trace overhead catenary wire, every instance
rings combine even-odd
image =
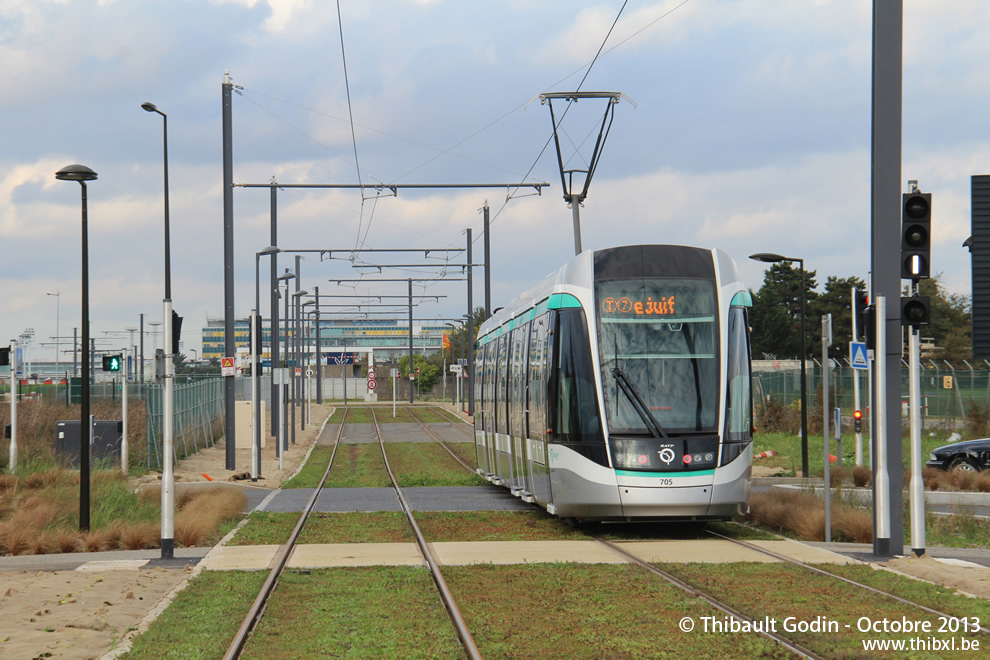
[[[615,18],[592,61],[588,64],[585,73],[575,91],[580,91],[592,68],[599,58],[607,42],[609,37],[612,33],[629,0],[624,0],[623,4],[620,8]],[[523,179],[525,181],[542,158],[548,146],[552,142],[557,129],[564,119],[571,106],[569,102],[560,118],[555,124],[554,129]],[[512,198],[512,193],[508,193],[502,205],[490,219],[488,224],[489,230]],[[476,242],[482,237],[480,236],[472,242]],[[518,191],[517,187],[513,192]]]
[[[237,86],[247,92],[332,118],[340,121],[349,121],[351,127],[353,148],[355,153],[355,167],[361,182],[361,170],[357,161],[356,126],[427,148],[437,150],[437,154],[425,162],[402,175],[397,180],[402,179],[443,155],[450,154],[452,150],[493,126],[527,105],[529,101],[516,106],[447,148],[442,149],[371,127],[359,124],[354,121],[347,74],[346,54],[344,49],[342,23],[340,19],[340,8],[338,0],[337,4],[342,54],[347,92],[349,115],[349,120],[345,120],[325,112],[311,108],[255,90]],[[597,60],[621,47],[691,1],[685,0],[665,12],[608,49],[604,48],[629,0],[625,0],[600,47],[591,61],[563,77],[547,89],[551,89],[581,71],[586,71],[577,89],[583,85]],[[326,149],[350,165],[350,161],[262,105],[252,100],[256,106],[268,112],[300,133],[316,144]],[[366,245],[369,232],[363,221],[364,206],[363,202],[359,214],[359,227],[355,245]],[[496,220],[511,200],[518,196],[519,186],[508,191],[505,199],[490,219],[490,224]],[[553,138],[551,134],[532,165],[522,177],[523,181],[528,180]],[[493,167],[497,167],[457,154],[451,154],[457,157]],[[473,242],[482,239],[480,234]],[[368,176],[375,179],[370,173],[364,172]],[[413,232],[426,237],[430,235]],[[246,98],[247,94],[240,94]]]
[[[338,18],[338,22],[345,87],[354,156],[356,173],[357,173],[358,184],[363,186],[356,139],[356,131],[353,118],[353,110],[350,92],[346,55],[343,31],[342,20],[339,0],[336,3]],[[360,246],[362,224],[365,201],[364,196],[362,191],[361,212],[359,219],[359,224],[355,244],[355,250]]]

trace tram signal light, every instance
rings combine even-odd
[[[876,346],[876,336],[877,332],[876,323],[876,309],[875,305],[868,305],[864,311],[863,333],[866,341],[866,348],[869,350],[875,350]]]
[[[862,432],[862,410],[855,410],[853,415],[854,419],[854,430],[857,434]]]
[[[179,349],[180,339],[183,317],[179,316],[173,309],[172,314],[172,345],[171,349],[173,354],[179,354]]]
[[[115,372],[119,372],[121,369],[122,355],[119,354],[115,355],[106,355],[102,357],[103,371]]]
[[[906,325],[915,328],[930,324],[930,299],[926,296],[901,297],[901,317],[902,325]]]
[[[902,235],[901,258],[901,278],[915,281],[930,278],[931,220],[931,193],[905,193],[902,197]]]
[[[856,322],[857,334],[865,337],[866,312],[869,302],[869,297],[867,292],[856,288],[854,300],[854,311]],[[854,340],[859,337],[853,337]]]

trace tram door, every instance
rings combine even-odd
[[[525,430],[528,446],[529,477],[533,494],[537,502],[544,506],[551,501],[550,478],[547,457],[546,437],[547,421],[547,392],[549,373],[549,352],[551,315],[556,312],[547,312],[531,321],[527,376],[528,384],[526,408]]]
[[[496,475],[501,479],[503,484],[512,484],[512,467],[510,451],[510,439],[508,425],[508,407],[507,398],[508,372],[509,368],[508,355],[510,347],[509,334],[503,334],[497,341],[497,356],[495,368],[495,431],[496,447],[495,456],[497,463]]]
[[[509,383],[509,425],[513,470],[512,489],[520,489],[526,494],[532,494],[532,486],[529,482],[528,474],[525,420],[527,380],[526,371],[530,323],[528,322],[512,330],[511,336],[510,372]]]
[[[493,340],[486,345],[484,373],[486,404],[484,411],[485,418],[486,458],[487,474],[494,475],[498,473],[495,414],[496,409],[495,394],[495,379],[498,342]]]
[[[478,467],[482,474],[491,474],[489,466],[488,453],[490,422],[490,410],[491,404],[487,397],[489,386],[488,372],[486,358],[488,345],[480,348],[477,353],[476,370],[479,376],[476,380],[479,392],[476,396],[475,432],[476,448],[476,459]]]

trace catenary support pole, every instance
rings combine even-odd
[[[250,471],[252,483],[258,480],[258,464],[261,426],[259,422],[261,418],[260,413],[259,387],[260,379],[260,353],[259,348],[261,344],[260,337],[260,325],[256,308],[251,310],[250,316],[252,345],[250,349],[252,356],[251,374],[252,406],[253,421],[252,425]],[[256,255],[256,265],[258,259]]]
[[[323,404],[323,362],[321,348],[321,332],[320,317],[319,294],[319,286],[314,286],[315,299],[315,348],[316,353],[315,368],[317,378],[316,383],[316,393],[318,406]]]
[[[278,283],[277,265],[278,255],[274,253],[271,257],[269,291],[270,295],[271,335],[271,366],[273,377],[271,392],[271,435],[278,437],[278,433],[281,410],[279,403],[280,399],[280,387],[274,387],[274,370],[281,368],[280,355],[280,345],[281,337],[279,329]],[[277,246],[277,188],[273,181],[270,191],[270,245]],[[280,447],[276,449],[280,452]]]
[[[224,237],[224,297],[225,301],[224,330],[224,357],[230,357],[236,354],[234,296],[233,170],[232,161],[232,80],[225,70],[222,86],[222,146]],[[235,419],[235,382],[233,376],[224,379],[225,397],[225,467],[229,470],[236,470]],[[165,319],[166,325],[172,321],[170,313]],[[170,347],[166,347],[166,353],[170,352]]]
[[[411,277],[408,281],[409,311],[409,372],[407,381],[409,385],[409,402],[413,404],[414,400],[413,374],[414,376],[413,351],[413,281]]]
[[[490,210],[486,201],[483,211],[484,257],[485,310],[486,314],[486,320],[491,317],[492,313],[491,300],[491,263],[490,240]]]
[[[296,444],[296,407],[300,406],[299,385],[300,379],[296,377],[296,372],[299,367],[299,297],[294,295],[292,309],[293,318],[291,326],[286,326],[292,328],[291,350],[289,354],[292,364],[290,371],[291,423],[291,444]],[[301,286],[301,255],[295,255],[295,276],[294,280],[295,288],[294,293],[298,294]]]
[[[473,284],[472,235],[472,229],[467,227],[467,249],[466,254],[468,267],[467,272],[467,298],[468,314],[466,320],[466,333],[468,368],[467,389],[466,398],[468,402],[468,415],[474,415],[474,321],[473,298]]]

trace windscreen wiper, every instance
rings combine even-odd
[[[669,437],[664,431],[659,423],[644,402],[628,378],[620,368],[616,367],[611,370],[612,374],[619,386],[629,399],[634,408],[650,431],[653,437]]]

